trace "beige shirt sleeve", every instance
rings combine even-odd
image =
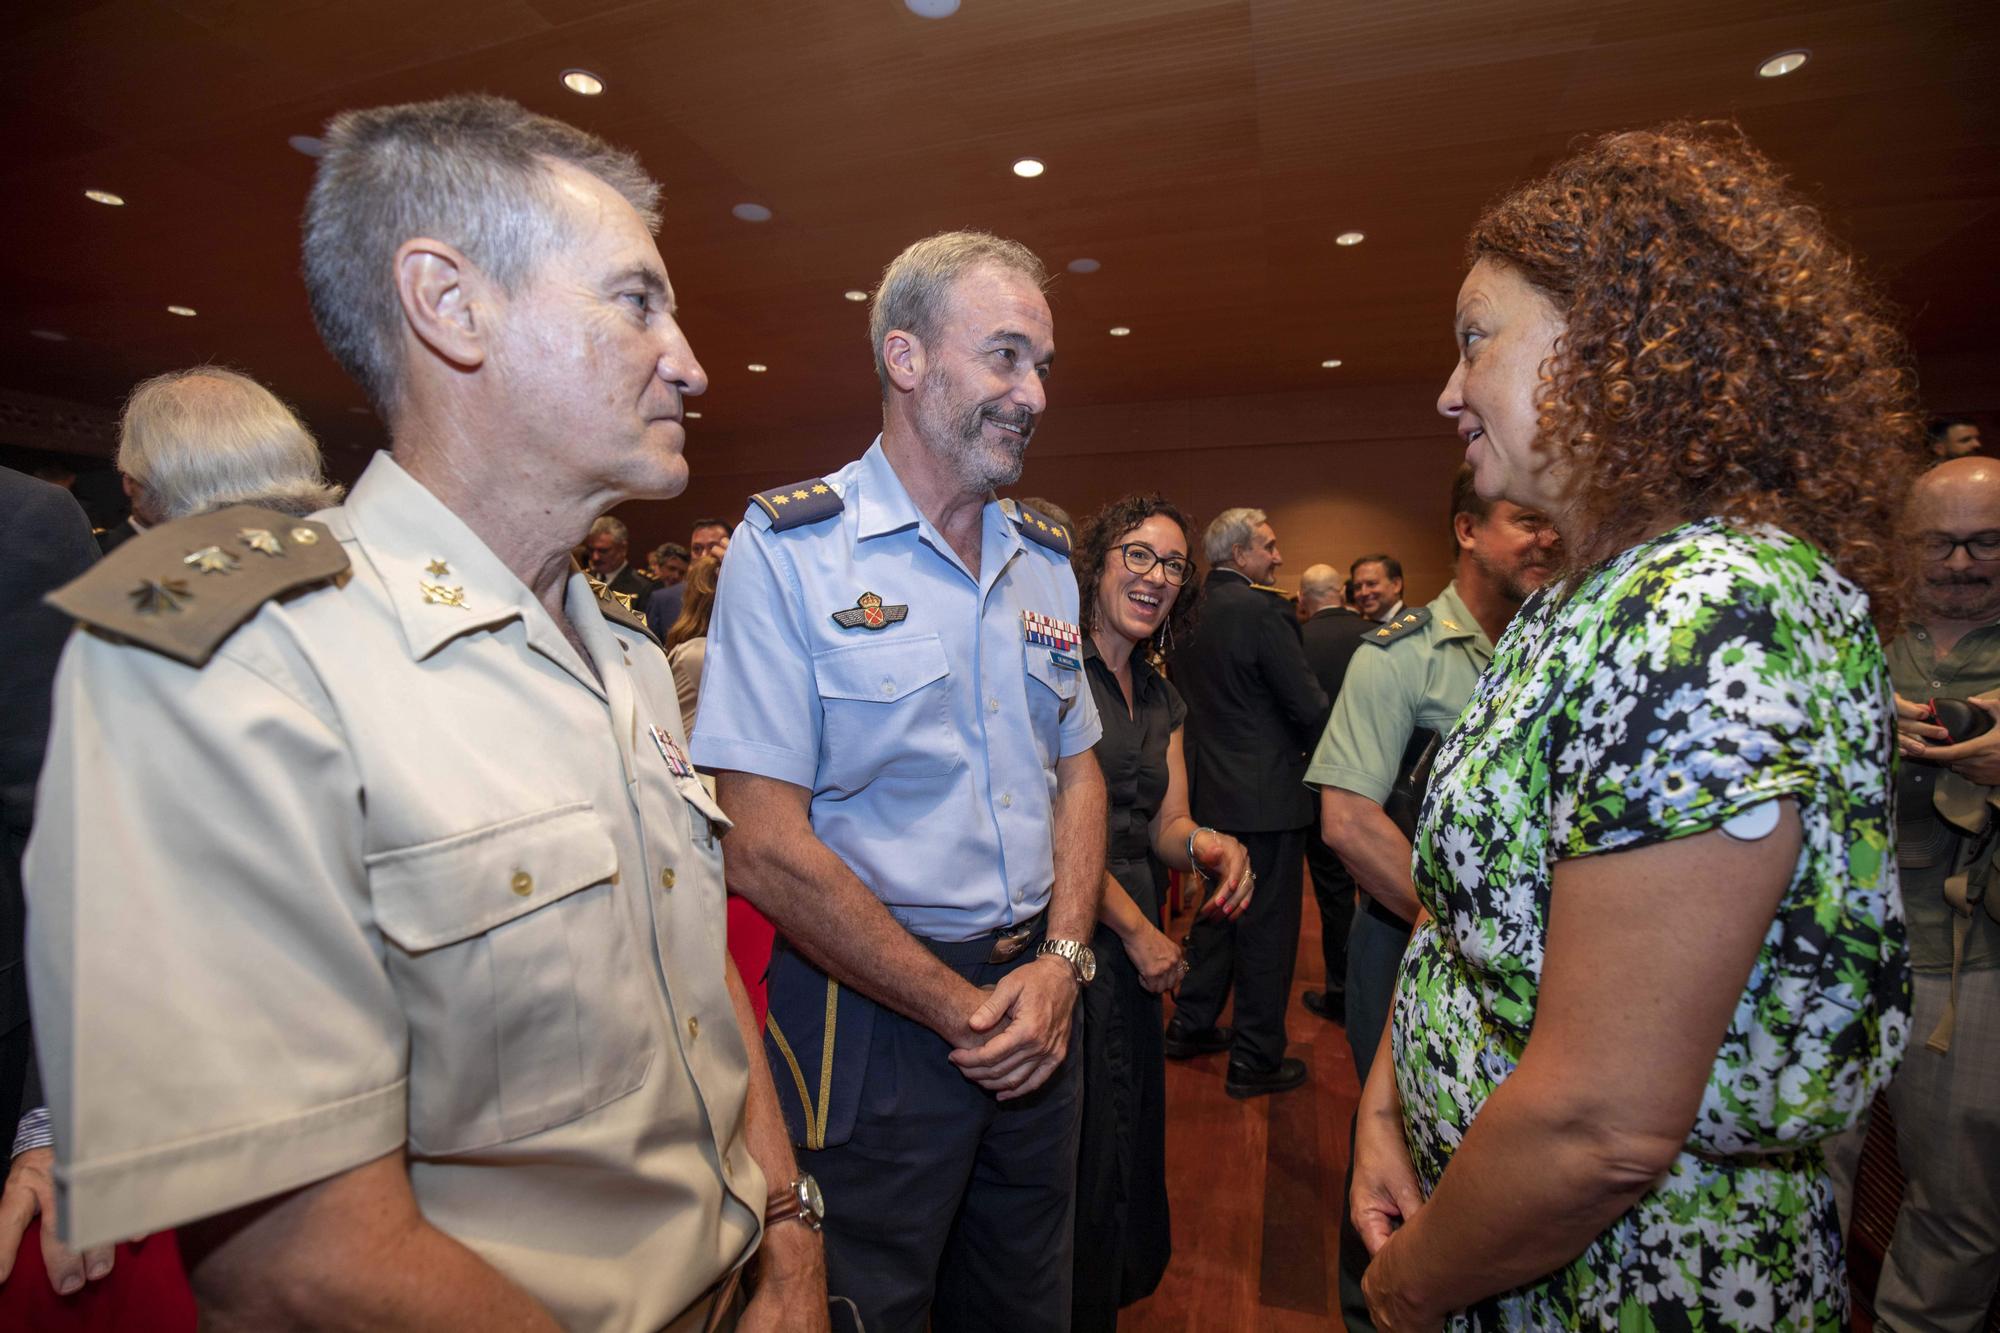
[[[1357,648],[1328,722],[1303,778],[1313,788],[1333,787],[1349,791],[1381,804],[1393,789],[1400,761],[1414,728],[1423,685],[1422,658],[1364,643]]]
[[[668,661],[675,684],[684,737],[691,737],[695,729],[698,698],[705,657],[706,637],[702,636],[679,643],[668,653]]]
[[[269,645],[232,643],[202,670],[80,631],[72,636],[57,677],[55,718],[26,865],[31,993],[56,1141],[60,1235],[78,1248],[159,1230],[325,1178],[399,1148],[405,1140],[406,1031],[369,918],[360,838],[359,777],[327,710],[313,707],[311,681]]]

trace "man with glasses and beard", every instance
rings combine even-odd
[[[1904,762],[1898,771],[1897,848],[1914,980],[1912,1043],[1886,1094],[1898,1131],[1898,1152],[1908,1183],[1875,1298],[1878,1326],[1897,1329],[1982,1329],[2000,1283],[2000,916],[1995,915],[1995,840],[1980,828],[1993,818],[1991,800],[2000,784],[2000,729],[1955,745],[1928,712],[1932,699],[1970,699],[2000,691],[2000,463],[1977,456],[1946,461],[1922,475],[1911,492],[1907,523],[1922,562],[1913,623],[1888,649]],[[1983,902],[1957,910],[1948,898],[1954,878]],[[1974,707],[2000,718],[2000,707],[1982,701]]]
[[[718,776],[720,802],[731,819],[730,884],[775,922],[783,936],[769,971],[767,1043],[794,1143],[824,1190],[830,1290],[854,1300],[870,1333],[943,1328],[1066,1329],[1071,1307],[1071,1226],[1080,1101],[1076,1063],[1069,1055],[1072,1008],[1096,966],[1089,949],[1104,869],[1105,787],[1092,748],[1102,729],[1084,676],[1068,524],[993,494],[1019,478],[1055,349],[1041,263],[1018,243],[964,231],[918,241],[887,267],[870,312],[884,429],[864,456],[833,474],[755,495],[722,567],[693,757]]]
[[[1363,636],[1305,777],[1306,786],[1318,789],[1322,837],[1349,869],[1364,894],[1347,939],[1346,1033],[1363,1087],[1387,1024],[1400,960],[1419,909],[1411,875],[1413,822],[1428,764],[1415,740],[1442,741],[1469,700],[1502,632],[1528,596],[1547,579],[1555,557],[1558,537],[1548,518],[1505,500],[1487,501],[1474,491],[1472,468],[1461,465],[1453,483],[1451,519],[1456,559],[1454,580],[1421,610],[1407,611]],[[1360,1284],[1368,1257],[1349,1219],[1343,1218],[1339,1273],[1343,1319],[1348,1329],[1373,1329]]]

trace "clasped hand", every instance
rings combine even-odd
[[[1898,746],[1902,756],[1949,768],[1965,780],[1984,786],[2000,786],[2000,725],[1970,740],[1953,745],[1945,729],[1929,721],[1927,705],[1911,701],[1898,695],[1896,699]],[[1972,698],[1969,703],[1991,715],[2000,724],[2000,704],[1984,698]]]
[[[1037,1090],[1060,1066],[1066,1053],[1073,1011],[1079,988],[1069,962],[1047,954],[1005,974],[966,1021],[968,1030],[949,1057],[967,1079],[995,1094],[1002,1101],[1015,1099]]]

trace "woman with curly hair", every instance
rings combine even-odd
[[[1894,711],[1877,627],[1895,627],[1903,603],[1894,529],[1920,445],[1903,342],[1852,263],[1767,160],[1730,132],[1674,127],[1605,137],[1490,209],[1474,228],[1455,320],[1460,359],[1438,403],[1465,441],[1479,491],[1553,514],[1569,557],[1565,573],[1518,614],[1435,767],[1418,834],[1413,877],[1426,914],[1403,959],[1393,1021],[1360,1106],[1351,1208],[1374,1257],[1363,1286],[1382,1329],[1832,1329],[1846,1325],[1847,1293],[1839,1231],[1820,1141],[1854,1124],[1897,1064],[1909,1032],[1909,971],[1889,824]]]
[[[1094,751],[1105,777],[1109,808],[1106,878],[1093,947],[1099,975],[1082,996],[1084,1096],[1078,1161],[1072,1327],[1078,1333],[1116,1328],[1118,1309],[1153,1292],[1171,1254],[1165,1176],[1165,1102],[1161,994],[1179,983],[1187,968],[1180,947],[1161,931],[1166,867],[1203,874],[1216,886],[1203,911],[1235,914],[1248,902],[1252,886],[1247,852],[1237,840],[1196,825],[1190,814],[1182,728],[1186,710],[1178,693],[1148,659],[1148,652],[1190,627],[1199,595],[1190,526],[1180,510],[1157,494],[1115,500],[1085,522],[1071,557],[1078,581],[1086,673],[1104,730]]]

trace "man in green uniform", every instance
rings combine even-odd
[[[1349,935],[1346,978],[1347,1036],[1364,1086],[1387,1023],[1398,963],[1419,909],[1411,879],[1411,834],[1385,811],[1413,736],[1422,728],[1442,737],[1450,732],[1493,653],[1494,644],[1525,598],[1545,581],[1557,538],[1548,518],[1505,501],[1485,501],[1473,490],[1471,469],[1462,466],[1454,481],[1450,514],[1456,550],[1455,578],[1435,600],[1421,610],[1407,611],[1363,636],[1304,781],[1319,792],[1322,836],[1351,871],[1364,896]],[[1341,1271],[1343,1316],[1349,1329],[1372,1329],[1359,1284],[1366,1253],[1344,1224]]]
[[[2000,462],[1974,455],[1947,461],[1925,473],[1912,492],[1908,523],[1923,562],[1912,624],[1888,649],[1906,763],[1899,766],[1897,844],[1914,977],[1913,1041],[1886,1095],[1899,1130],[1898,1152],[1908,1183],[1877,1293],[1877,1326],[1899,1330],[1983,1329],[2000,1283],[2000,921],[1979,906],[1960,914],[1946,899],[1946,880],[1962,870],[1975,893],[1995,876],[1995,847],[1964,831],[1981,813],[1992,820],[1991,799],[2000,785],[2000,729],[1958,745],[1920,716],[1931,699],[1990,695],[2000,688]]]

